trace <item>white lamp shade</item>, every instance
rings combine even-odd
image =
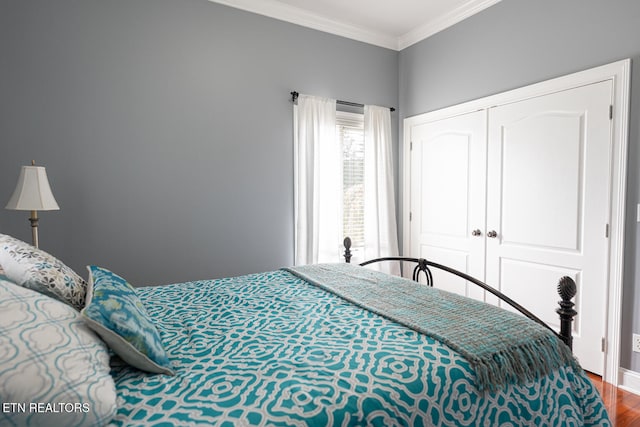
[[[59,210],[59,207],[52,193],[47,177],[45,167],[39,166],[22,166],[22,167],[15,190],[6,206],[6,209],[17,210],[35,211],[46,210]]]

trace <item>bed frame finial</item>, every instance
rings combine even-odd
[[[346,263],[350,263],[352,255],[350,250],[352,243],[350,238],[346,237],[343,242],[344,248],[345,246],[344,256]]]
[[[572,344],[573,340],[572,333],[572,323],[574,318],[578,313],[573,308],[575,304],[570,300],[577,294],[577,287],[575,281],[568,276],[564,276],[559,281],[557,290],[562,300],[558,302],[560,306],[556,311],[560,317],[560,337],[567,346],[572,349]]]

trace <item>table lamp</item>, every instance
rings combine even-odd
[[[48,210],[59,210],[59,207],[53,195],[48,181],[45,167],[39,166],[35,166],[35,161],[32,161],[32,166],[22,166],[16,187],[5,209],[15,210],[32,211],[29,220],[31,222],[33,246],[38,247],[38,220],[37,211]]]

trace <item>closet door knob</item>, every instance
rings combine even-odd
[[[476,230],[473,230],[471,234],[473,235],[471,236],[480,236],[482,234],[480,230],[478,229],[474,229]]]
[[[497,236],[497,232],[494,230],[492,230],[487,233],[487,237],[492,238],[496,238]]]

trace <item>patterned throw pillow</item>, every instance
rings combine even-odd
[[[0,264],[4,270],[7,277],[16,284],[39,292],[71,305],[78,310],[82,309],[86,296],[86,282],[71,269],[51,255],[22,241],[0,233]]]
[[[173,375],[167,355],[162,344],[160,334],[151,320],[131,285],[124,279],[104,268],[93,266],[88,266],[89,274],[89,281],[86,305],[81,313],[90,328],[97,332],[115,353],[119,355],[126,363],[145,371]]]
[[[0,403],[4,404],[0,416],[0,425],[23,426],[92,426],[105,425],[114,417],[117,409],[115,385],[110,373],[108,348],[96,334],[87,327],[76,310],[68,305],[37,292],[19,286],[6,280],[0,280]]]

